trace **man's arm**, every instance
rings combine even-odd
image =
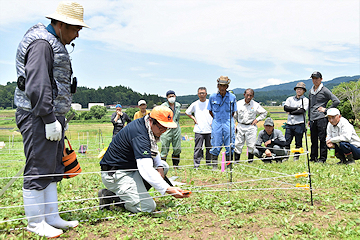
[[[213,119],[214,117],[213,112],[209,110],[209,114],[210,114]]]
[[[35,40],[28,48],[25,57],[25,70],[26,78],[25,89],[25,93],[30,100],[32,107],[32,113],[37,116],[40,116],[45,124],[53,123],[57,120],[53,111],[53,90],[51,82],[53,74],[53,62],[54,60],[53,51],[50,45],[47,41],[43,40]]]
[[[352,129],[353,129],[352,125],[348,124],[344,125],[341,126],[339,136],[331,136],[330,142],[331,141],[333,143],[346,142],[350,142],[352,134]],[[330,124],[329,122],[328,124]]]
[[[187,109],[185,112],[186,115],[193,120],[196,125],[197,123],[195,116],[192,115],[192,114],[194,111],[194,103],[192,103]]]
[[[111,118],[111,122],[115,125],[119,117],[118,116],[117,112],[116,112],[112,114]]]
[[[173,195],[175,198],[179,198],[188,197],[187,195],[183,195],[181,189],[177,187],[172,187],[167,183],[165,181],[159,173],[159,172],[154,169],[153,166],[153,162],[152,158],[144,158],[140,159],[136,159],[139,172],[143,179],[146,181],[158,191],[163,195],[166,193]]]
[[[259,104],[257,110],[257,114],[259,114],[259,115],[256,119],[258,122],[263,120],[265,119],[267,115],[267,111]]]
[[[335,108],[340,104],[340,100],[328,89],[327,88],[329,95],[329,96],[332,101],[332,105],[328,108]]]

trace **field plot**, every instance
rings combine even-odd
[[[157,211],[152,214],[132,214],[119,207],[114,206],[112,211],[99,211],[98,204],[97,191],[104,187],[101,181],[98,153],[111,142],[112,124],[73,124],[67,134],[75,151],[79,149],[80,145],[88,145],[86,154],[77,153],[79,162],[82,168],[82,174],[70,179],[65,179],[58,185],[59,209],[63,218],[67,220],[76,219],[81,222],[77,228],[66,231],[60,238],[65,239],[344,239],[360,239],[360,227],[359,162],[352,166],[338,166],[335,159],[329,159],[327,164],[311,164],[314,206],[311,206],[309,189],[297,188],[295,184],[308,185],[308,177],[294,178],[297,173],[308,172],[306,159],[306,155],[302,155],[299,161],[294,162],[291,155],[288,161],[280,164],[264,164],[258,159],[252,164],[247,163],[246,149],[243,150],[240,163],[234,165],[232,175],[228,169],[224,171],[213,171],[202,162],[200,169],[193,170],[193,140],[182,141],[181,166],[176,171],[171,167],[168,177],[177,176],[176,181],[184,183],[182,188],[192,191],[190,198],[178,200],[168,196],[161,197],[155,190],[152,193],[157,204]],[[27,223],[22,205],[22,178],[18,178],[0,198],[0,239],[40,239],[24,229]],[[1,134],[6,144],[5,148],[0,149],[0,188],[3,188],[22,167],[25,160],[22,148],[21,135],[11,130],[2,130]],[[190,139],[194,136],[191,122],[185,117],[181,117],[182,135]],[[280,129],[284,119],[276,121],[276,127]],[[260,130],[263,123],[258,124]],[[171,164],[169,156],[167,161]]]

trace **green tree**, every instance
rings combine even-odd
[[[101,119],[107,112],[107,110],[105,106],[101,106],[97,105],[96,106],[92,106],[90,109],[90,115],[91,115],[97,119]]]
[[[80,120],[80,114],[75,111],[77,110],[75,110],[71,107],[69,111],[65,116],[67,119],[74,113],[75,114],[73,118],[73,120]]]
[[[134,114],[138,111],[140,110],[137,108],[127,108],[126,111],[125,111],[128,116],[132,119],[134,118]]]
[[[85,120],[89,120],[92,119],[93,115],[88,111],[83,111],[80,116],[81,118]]]
[[[350,119],[359,120],[360,118],[360,79],[356,81],[345,82],[333,88],[332,91],[339,99],[341,102],[338,107],[344,117]]]

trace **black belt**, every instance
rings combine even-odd
[[[251,123],[245,124],[246,123],[241,123],[239,124],[246,125],[251,125]]]
[[[103,165],[101,165],[101,171],[105,171],[118,170],[119,168],[115,166]]]

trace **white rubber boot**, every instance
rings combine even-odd
[[[25,214],[28,220],[27,230],[36,234],[40,236],[44,236],[48,238],[55,238],[60,236],[63,232],[62,230],[53,227],[46,223],[44,213],[45,215],[44,194],[44,190],[39,191],[37,190],[33,190],[23,189],[23,195]]]
[[[56,182],[52,182],[44,191],[45,191],[45,202],[47,203],[45,206],[45,215],[46,213],[45,219],[47,223],[54,227],[64,229],[73,228],[78,226],[79,222],[75,220],[76,221],[66,221],[62,219],[59,215],[58,206],[57,187]]]

